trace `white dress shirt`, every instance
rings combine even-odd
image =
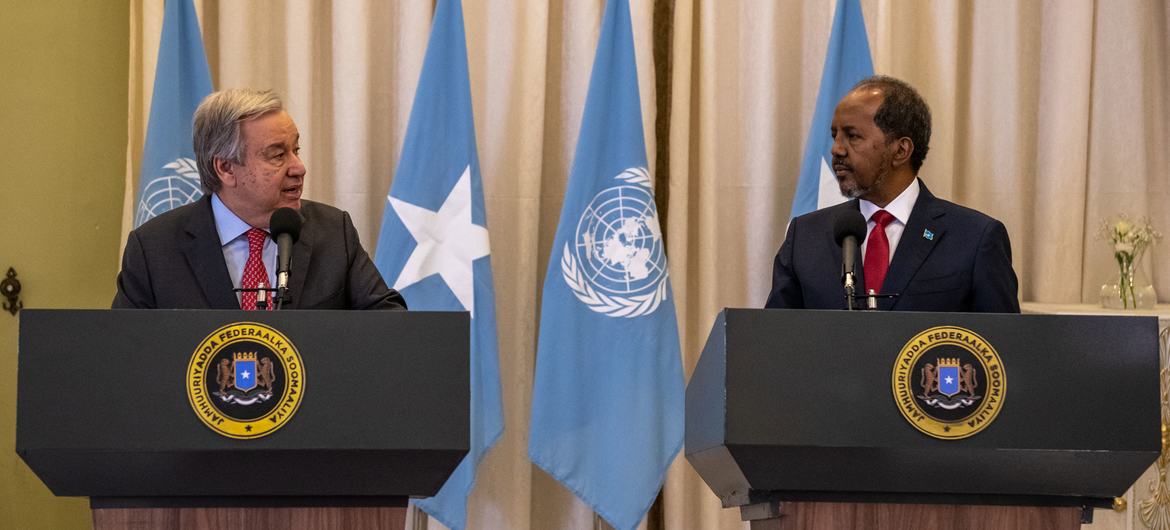
[[[246,234],[253,227],[242,220],[228,208],[216,194],[211,199],[214,220],[221,244],[223,254],[232,283],[234,288],[240,288],[244,269],[249,253],[249,246]],[[267,287],[275,286],[275,275],[277,247],[272,238],[267,237],[262,252],[262,257],[268,276]]]
[[[859,200],[860,211],[867,222],[867,236],[860,249],[863,260],[866,252],[869,236],[876,224],[872,217],[879,210],[884,209],[895,218],[885,228],[890,250],[888,257],[892,260],[911,213],[920,193],[920,186],[916,177],[907,188],[884,208],[879,207],[873,203],[863,199]]]

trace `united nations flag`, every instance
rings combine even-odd
[[[196,13],[190,0],[168,0],[166,3],[147,132],[140,171],[134,224],[136,228],[157,215],[179,206],[193,202],[202,196],[192,143],[192,118],[197,105],[213,90]]]
[[[626,0],[610,0],[606,5],[578,141],[543,291],[529,441],[529,459],[572,491],[618,530],[634,529],[646,513],[664,479],[667,468],[681,447],[683,431],[683,386],[678,333],[664,243],[646,158],[629,5]]]

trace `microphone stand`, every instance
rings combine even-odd
[[[865,300],[865,305],[864,310],[877,311],[877,299],[888,298],[893,299],[899,297],[899,293],[876,293],[874,289],[869,289],[865,294],[852,296],[852,286],[848,285],[845,287],[849,293],[849,299],[846,306],[851,310],[855,309],[854,304],[856,301]]]
[[[846,272],[844,275],[844,286],[847,310],[852,311],[856,309],[855,302],[858,297],[855,294],[855,284],[854,279],[855,273],[851,272]]]
[[[288,291],[287,282],[287,272],[284,273],[278,273],[286,277],[283,279],[278,281],[278,287],[275,291],[275,310],[281,310]]]
[[[232,291],[236,293],[253,292],[257,293],[256,306],[256,310],[267,310],[268,306],[268,302],[267,298],[269,293],[279,293],[278,289],[265,286],[264,282],[260,282],[256,288],[236,288]],[[280,309],[280,300],[278,297],[275,309]]]

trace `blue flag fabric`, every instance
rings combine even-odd
[[[830,128],[836,104],[857,82],[874,74],[874,70],[863,16],[859,0],[838,0],[816,105],[805,148],[797,190],[792,205],[791,218],[828,206],[843,202],[847,199],[841,195],[831,163],[831,145]]]
[[[167,0],[164,7],[164,17],[147,130],[140,172],[134,221],[135,228],[159,214],[179,206],[193,202],[202,196],[198,171],[195,163],[192,142],[192,117],[197,106],[213,89],[196,13],[191,0]]]
[[[374,262],[384,277],[408,299],[411,310],[469,311],[471,315],[471,410],[470,451],[436,496],[416,501],[416,505],[449,528],[460,530],[467,524],[466,500],[474,484],[477,465],[502,434],[503,428],[495,308],[489,242],[473,118],[463,17],[459,0],[439,0],[399,162],[388,196]]]
[[[682,445],[684,394],[677,325],[661,230],[647,164],[628,0],[610,0],[606,6],[575,154],[544,286],[528,448],[530,460],[563,484],[618,530],[635,529],[655,498],[669,465]]]

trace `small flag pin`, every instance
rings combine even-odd
[[[928,229],[925,229],[923,233],[922,237],[928,240],[933,241],[934,237],[934,233]]]

